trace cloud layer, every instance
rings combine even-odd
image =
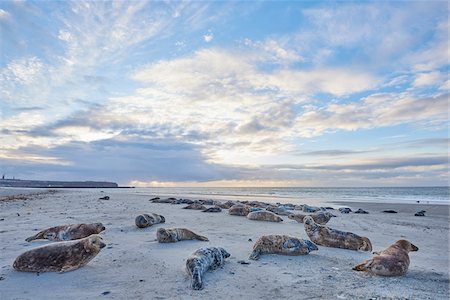
[[[250,3],[104,2],[32,3],[26,6],[19,2],[0,4],[0,22],[4,47],[0,69],[0,153],[1,171],[16,177],[60,179],[100,179],[139,184],[170,185],[196,184],[257,185],[433,185],[446,184],[448,169],[448,80],[445,75],[448,69],[448,7],[439,3],[347,3],[337,6],[325,3],[304,6],[299,2],[281,14],[278,26],[238,26],[241,19],[263,20],[267,8],[264,3],[252,7]],[[402,137],[394,144],[385,143],[390,136]],[[52,11],[52,21],[47,23],[48,11]],[[419,22],[413,29],[410,25],[413,20]]]

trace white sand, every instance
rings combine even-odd
[[[331,219],[327,226],[369,237],[376,251],[382,249],[399,239],[407,239],[419,247],[419,251],[410,254],[411,262],[408,273],[403,277],[388,278],[378,277],[352,271],[351,267],[373,255],[369,253],[322,247],[308,255],[295,257],[272,255],[262,256],[259,261],[250,261],[250,265],[240,265],[237,260],[247,260],[253,244],[259,236],[267,234],[285,234],[307,239],[303,225],[283,216],[284,222],[278,223],[252,221],[242,217],[228,215],[227,210],[217,213],[209,213],[180,209],[185,205],[155,204],[148,201],[149,196],[134,194],[127,190],[112,194],[88,191],[63,190],[55,194],[36,195],[26,200],[0,201],[0,299],[7,299],[284,299],[445,299],[449,299],[449,206],[429,206],[427,217],[414,217],[412,211],[420,210],[424,205],[412,205],[353,203],[347,205],[353,208],[365,208],[371,213],[367,215],[334,213],[339,217]],[[41,230],[58,224],[103,222],[107,229],[102,234],[107,245],[96,258],[83,268],[63,274],[51,273],[34,274],[14,271],[11,265],[15,258],[22,252],[50,242],[42,241],[28,243],[23,240]],[[231,256],[223,268],[206,274],[204,291],[194,291],[189,288],[190,281],[185,271],[185,260],[194,250],[207,246],[221,246],[230,252]],[[160,244],[156,242],[156,230],[160,227],[185,227],[209,238],[210,242],[186,241],[170,244]],[[135,228],[134,219],[139,213],[154,212],[165,216],[166,223],[143,229]],[[384,209],[395,209],[401,212],[395,215],[380,213]],[[97,199],[105,195],[110,195],[111,199],[105,202]],[[337,207],[343,204],[328,204]]]

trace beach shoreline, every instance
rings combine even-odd
[[[448,206],[394,204],[390,205],[359,202],[331,203],[336,209],[339,205],[368,210],[369,215],[341,214],[336,210],[332,212],[338,216],[331,219],[327,226],[369,237],[375,251],[383,249],[399,239],[407,239],[419,247],[419,251],[410,254],[411,264],[406,276],[389,278],[379,277],[352,271],[351,267],[372,256],[371,253],[323,247],[306,256],[295,257],[276,255],[265,255],[258,261],[250,261],[248,257],[254,242],[263,234],[284,234],[307,239],[303,225],[282,216],[284,222],[276,223],[249,220],[244,217],[230,216],[226,209],[219,213],[207,213],[182,209],[184,205],[152,203],[149,196],[126,191],[112,193],[99,191],[60,190],[56,193],[32,196],[28,199],[15,201],[0,201],[0,237],[2,241],[0,248],[0,293],[4,299],[94,299],[105,298],[112,299],[145,298],[162,299],[285,299],[407,299],[449,299],[449,262],[448,253],[449,223]],[[24,239],[41,229],[57,225],[102,222],[107,229],[101,233],[107,245],[87,266],[65,274],[49,273],[36,274],[18,272],[12,269],[12,262],[22,252],[50,242],[46,241],[26,243]],[[198,248],[207,246],[221,246],[231,253],[223,268],[205,274],[205,289],[200,291],[191,291],[189,277],[184,269],[187,257]],[[186,241],[170,244],[160,244],[156,242],[156,229],[161,228],[185,227],[209,238],[208,242]],[[138,214],[152,212],[165,216],[167,222],[139,230],[134,224],[134,219]],[[420,208],[427,210],[425,217],[415,217],[413,213]],[[398,214],[381,213],[385,209],[398,209]],[[109,195],[111,200],[98,200],[104,195]],[[247,261],[249,265],[240,265],[239,260]]]

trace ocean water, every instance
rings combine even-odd
[[[361,188],[356,188],[137,188],[128,190],[131,193],[142,194],[150,196],[170,196],[188,198],[215,199],[230,200],[256,200],[268,202],[274,202],[300,204],[306,203],[315,204],[323,204],[331,201],[346,202],[410,203],[416,203],[443,204],[450,205],[450,187],[371,187]]]

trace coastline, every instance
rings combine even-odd
[[[100,299],[150,298],[157,299],[237,299],[371,299],[449,299],[449,260],[448,253],[449,215],[427,210],[426,217],[414,217],[404,205],[388,206],[399,210],[399,214],[386,214],[379,212],[384,208],[383,204],[345,202],[344,206],[367,209],[369,215],[344,214],[334,211],[337,216],[327,224],[331,227],[369,237],[375,251],[385,248],[399,239],[408,239],[419,247],[419,251],[410,254],[411,264],[406,276],[393,278],[379,277],[352,271],[352,266],[372,256],[370,253],[323,247],[307,256],[264,255],[259,261],[249,261],[248,257],[254,242],[263,234],[285,234],[302,238],[308,238],[302,225],[282,215],[284,222],[276,223],[249,220],[244,217],[230,216],[225,209],[219,213],[207,213],[182,209],[183,205],[152,203],[148,200],[152,197],[125,190],[112,193],[95,190],[64,190],[51,194],[47,194],[20,201],[0,201],[0,237],[3,242],[0,246],[0,293],[7,299]],[[107,229],[101,233],[107,245],[87,266],[65,274],[49,273],[35,274],[14,271],[11,266],[15,258],[24,251],[49,243],[48,241],[25,242],[24,239],[37,231],[57,224],[102,222]],[[205,290],[194,291],[189,288],[190,281],[184,269],[186,258],[197,249],[205,246],[221,246],[231,253],[223,268],[205,274]],[[156,229],[161,228],[185,227],[209,238],[210,242],[186,241],[170,244],[160,244],[156,242]],[[142,229],[135,228],[134,219],[139,213],[161,213],[166,219],[166,223]],[[104,195],[109,195],[111,200],[97,200]],[[248,261],[249,265],[240,265],[239,260]]]

